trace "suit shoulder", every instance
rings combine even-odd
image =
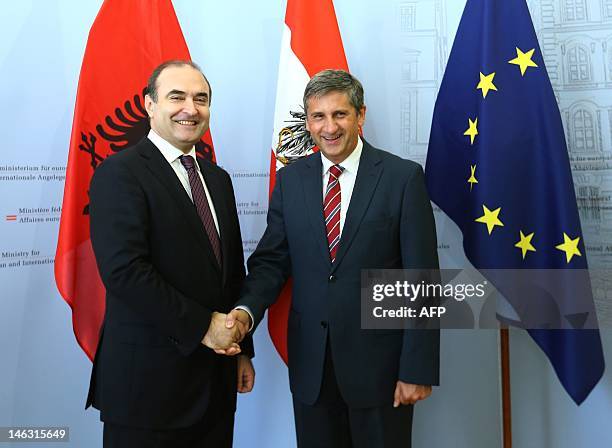
[[[211,173],[215,176],[222,178],[227,182],[232,183],[231,175],[223,168],[209,160],[201,158],[197,158],[203,173]]]
[[[417,171],[422,171],[422,166],[418,163],[412,160],[402,158],[385,150],[377,148],[370,147],[374,154],[379,157],[385,168],[395,172],[406,174],[412,174]]]
[[[115,165],[129,164],[137,162],[139,158],[139,154],[145,147],[146,143],[142,141],[135,145],[108,156],[102,161],[100,167],[104,166]]]
[[[103,182],[103,178],[107,182],[111,182],[120,177],[125,178],[134,176],[138,171],[142,169],[142,152],[147,150],[147,144],[144,139],[137,144],[108,156],[98,165],[93,174],[91,181],[92,185],[96,183]]]
[[[302,157],[290,164],[285,167],[286,168],[290,171],[295,170],[299,170],[300,168],[301,167],[312,164],[316,159],[316,158],[320,158],[320,154],[316,152],[313,152],[313,153],[306,156]]]
[[[198,162],[200,163],[201,167],[208,169],[217,173],[222,174],[229,176],[229,173],[223,168],[209,160],[204,158],[198,157]]]
[[[284,177],[297,175],[298,172],[305,167],[313,164],[320,155],[316,152],[303,157],[302,157],[283,167],[277,171],[277,175],[280,175]]]

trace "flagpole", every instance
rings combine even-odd
[[[509,333],[508,328],[500,328],[500,358],[501,372],[502,426],[503,448],[512,448],[511,406],[510,375]]]

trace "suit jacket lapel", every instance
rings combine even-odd
[[[223,180],[208,164],[198,161],[201,170],[214,206],[218,224],[220,236],[223,268],[222,270],[223,276],[223,283],[225,283],[229,269],[229,263],[233,261],[228,258],[231,251],[229,245],[229,237],[228,232],[231,227],[230,225],[231,221],[230,212],[228,205],[231,201],[227,194],[227,189],[223,184]]]
[[[332,271],[340,264],[347,251],[369,206],[370,202],[378,184],[382,171],[381,161],[379,157],[373,149],[367,142],[363,141],[363,148],[354,187],[342,232],[338,250]]]
[[[191,227],[196,240],[203,248],[208,255],[214,265],[219,268],[201,220],[194,205],[172,168],[164,158],[161,153],[149,139],[145,138],[139,146],[140,154],[145,158],[148,169],[152,171],[156,178],[163,184]]]
[[[323,211],[323,184],[321,154],[317,152],[307,159],[301,170],[301,176],[304,190],[304,194],[306,206],[306,213],[310,222],[313,232],[314,238],[317,242],[321,254],[326,263],[331,264]]]

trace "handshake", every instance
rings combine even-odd
[[[248,332],[251,324],[249,314],[245,311],[241,309],[234,309],[227,314],[217,312],[213,312],[211,321],[208,329],[202,341],[202,344],[212,349],[218,354],[222,354],[232,356],[239,354],[241,351],[239,344],[244,338]]]

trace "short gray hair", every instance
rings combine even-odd
[[[312,77],[305,88],[303,99],[304,110],[307,114],[307,102],[311,97],[319,98],[331,92],[337,92],[346,93],[351,104],[355,108],[358,114],[364,105],[364,92],[363,87],[359,80],[346,71],[340,70],[327,69],[319,72]]]
[[[146,89],[146,92],[156,104],[158,100],[157,81],[159,76],[166,68],[175,67],[188,66],[198,71],[203,77],[209,88],[209,106],[212,98],[212,89],[210,83],[199,66],[199,65],[192,61],[176,59],[166,61],[157,66],[149,77]]]

